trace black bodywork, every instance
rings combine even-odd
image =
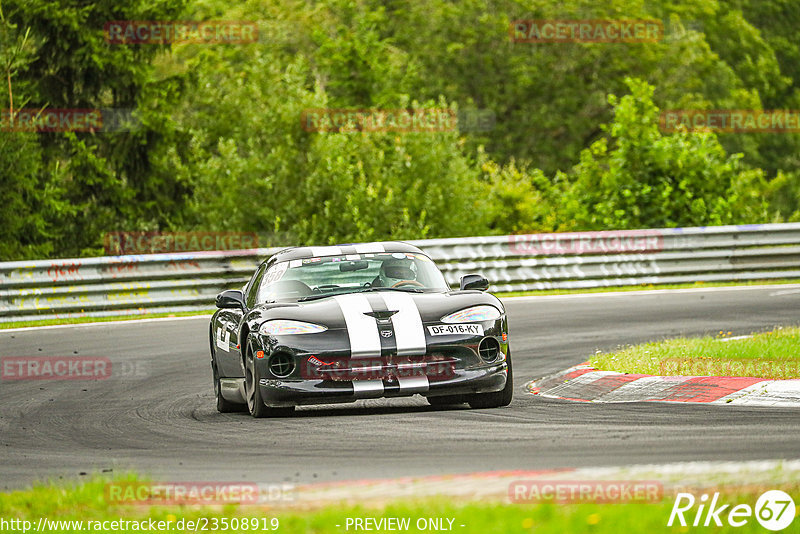
[[[218,311],[212,316],[209,333],[217,408],[224,412],[248,409],[253,416],[280,415],[298,405],[349,402],[365,398],[423,395],[434,405],[466,402],[475,407],[494,407],[508,405],[512,393],[511,364],[506,313],[500,300],[484,291],[489,283],[480,275],[467,275],[461,279],[461,289],[419,293],[409,293],[377,288],[361,293],[302,300],[258,303],[256,294],[260,278],[274,262],[312,258],[318,250],[301,247],[281,251],[261,264],[243,290],[228,290],[217,296]],[[479,322],[480,326],[460,325],[461,332],[450,332],[442,322],[443,316],[478,305],[492,306],[500,312],[496,319]],[[327,330],[317,333],[274,335],[260,333],[261,324],[276,319],[307,322],[325,326]],[[380,346],[360,353],[362,330],[372,331],[371,321],[379,334]],[[422,253],[418,248],[405,243],[386,242],[378,244],[387,252]],[[352,301],[366,307],[365,300],[370,309],[354,312],[349,307]],[[424,347],[419,330],[420,325],[424,334]],[[412,318],[404,323],[399,317]]]

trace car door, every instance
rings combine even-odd
[[[219,372],[221,377],[244,377],[244,371],[241,356],[243,349],[240,342],[240,334],[247,311],[252,305],[246,305],[251,300],[247,298],[252,288],[257,286],[266,268],[266,264],[261,264],[249,282],[243,289],[245,299],[246,309],[231,308],[219,310],[216,316],[216,320],[213,324],[215,347]]]
[[[238,362],[237,339],[236,333],[240,322],[243,315],[243,311],[239,309],[222,309],[217,313],[215,322],[212,327],[213,331],[212,334],[214,341],[214,349],[216,354],[218,370],[221,377],[240,377],[244,376],[241,372]]]

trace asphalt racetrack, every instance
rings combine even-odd
[[[37,480],[60,479],[74,480],[93,472],[131,470],[164,481],[250,481],[262,483],[298,483],[514,469],[540,469],[709,460],[796,459],[800,457],[800,409],[788,409],[655,403],[595,404],[550,400],[524,394],[524,383],[586,360],[596,350],[609,350],[623,344],[676,336],[729,332],[740,335],[781,325],[800,324],[800,285],[505,299],[510,319],[516,391],[511,407],[491,410],[433,409],[421,398],[360,401],[356,404],[300,408],[292,418],[255,420],[246,414],[218,414],[214,405],[209,362],[208,317],[18,331],[0,331],[0,356],[107,356],[113,363],[112,377],[99,381],[7,380],[0,381],[0,487],[5,490],[23,487]]]

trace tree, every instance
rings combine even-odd
[[[36,44],[35,55],[17,69],[29,108],[84,109],[148,110],[139,116],[141,127],[132,131],[114,132],[41,132],[29,139],[41,147],[39,153],[50,180],[59,180],[47,193],[63,195],[48,199],[57,203],[62,200],[72,206],[46,215],[54,220],[47,238],[58,255],[79,255],[98,252],[103,233],[115,229],[136,229],[143,225],[160,225],[182,209],[188,189],[172,181],[172,174],[153,167],[150,158],[160,144],[175,142],[161,126],[169,112],[164,90],[155,90],[165,83],[153,77],[152,61],[163,47],[152,45],[130,46],[108,44],[103,35],[104,22],[114,20],[167,20],[179,17],[185,6],[183,0],[166,0],[156,4],[141,2],[130,3],[98,0],[78,4],[64,0],[12,0],[3,6],[8,24],[26,30]]]
[[[766,186],[762,171],[749,169],[741,164],[741,155],[728,156],[714,134],[709,132],[681,132],[664,136],[658,129],[659,110],[653,102],[654,87],[640,80],[628,78],[626,82],[632,93],[619,99],[611,94],[608,101],[614,108],[614,120],[605,128],[614,144],[610,149],[606,138],[597,141],[584,151],[571,176],[572,184],[568,192],[562,218],[583,229],[668,227],[765,222],[769,208],[761,195]]]

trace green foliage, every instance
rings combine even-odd
[[[619,99],[611,95],[608,102],[614,107],[614,121],[606,128],[615,146],[609,150],[606,139],[598,140],[581,153],[580,163],[574,169],[573,184],[567,196],[562,219],[573,221],[576,227],[589,229],[661,227],[716,225],[738,222],[762,222],[766,215],[767,205],[750,191],[764,190],[763,172],[742,168],[739,156],[728,156],[712,132],[679,132],[673,135],[662,135],[658,128],[659,111],[652,100],[654,88],[639,80],[627,79],[631,94]]]
[[[485,231],[482,191],[476,177],[477,173],[461,150],[454,133],[419,133],[404,136],[389,133],[378,136],[363,134],[340,134],[318,138],[309,157],[313,169],[305,185],[305,193],[310,202],[310,212],[298,226],[300,240],[312,242],[356,241],[360,239],[409,239],[444,236],[465,236]]]
[[[658,130],[658,109],[800,109],[797,27],[800,11],[791,0],[717,0],[709,2],[628,0],[545,2],[410,0],[405,2],[368,0],[250,0],[236,5],[218,0],[162,0],[155,2],[12,0],[0,6],[0,65],[3,71],[2,107],[70,108],[120,108],[133,110],[138,126],[127,132],[22,133],[0,131],[0,221],[7,230],[0,238],[0,259],[101,254],[103,232],[153,230],[256,231],[264,244],[295,244],[564,230],[627,228],[800,220],[800,135],[680,133],[666,135]],[[304,109],[321,108],[439,108],[492,110],[497,122],[491,131],[420,133],[321,133],[304,131],[299,120]],[[245,45],[113,45],[105,42],[102,29],[107,20],[250,20],[259,24],[259,42]],[[655,43],[512,43],[507,32],[511,19],[653,18],[665,21],[666,37]]]
[[[300,118],[305,109],[329,107],[327,96],[319,84],[309,89],[306,81],[313,76],[309,62],[300,56],[284,67],[277,59],[279,51],[254,49],[241,54],[216,49],[186,60],[196,78],[215,80],[196,92],[193,101],[178,111],[181,121],[190,126],[189,150],[182,161],[175,152],[170,165],[182,176],[194,178],[193,225],[198,228],[251,231],[267,235],[270,243],[321,243],[393,238],[411,239],[433,235],[464,235],[485,230],[480,207],[482,190],[474,167],[462,150],[455,132],[419,133],[316,133],[303,130]],[[446,107],[445,102],[427,102],[425,107]],[[227,63],[219,61],[219,55],[227,55]]]
[[[59,208],[56,194],[52,195],[54,186],[42,162],[42,150],[35,134],[27,132],[15,132],[4,129],[0,133],[0,221],[0,260],[5,260],[29,257],[44,257],[53,253],[54,249],[49,222],[53,212]],[[11,21],[0,5],[0,60],[4,83],[0,98],[3,107],[8,115],[26,104],[26,83],[17,81],[18,72],[26,67],[34,58],[36,45],[28,30],[23,30]],[[11,120],[4,117],[4,122]]]
[[[40,253],[71,256],[100,253],[103,233],[119,228],[129,229],[163,224],[169,215],[180,211],[185,190],[178,191],[169,174],[153,166],[150,158],[159,142],[169,141],[159,129],[163,113],[153,124],[142,120],[142,127],[130,132],[43,132],[39,133],[9,132],[11,146],[26,146],[39,163],[35,168],[26,164],[3,179],[33,187],[44,199],[38,204],[23,194],[16,199],[31,206],[33,220],[20,223],[27,229],[24,239],[11,249],[25,250],[21,257],[34,257]],[[160,51],[157,46],[121,46],[105,43],[102,24],[110,20],[159,20],[175,18],[183,11],[183,0],[169,0],[155,5],[139,2],[123,3],[106,0],[79,3],[57,0],[10,1],[3,4],[4,28],[0,36],[13,46],[2,46],[0,63],[6,66],[6,81],[12,84],[14,107],[69,109],[159,109],[157,100],[142,101],[145,96],[151,97],[161,82],[153,78],[151,62]],[[3,99],[6,110],[10,107],[11,98]],[[42,243],[42,247],[26,246],[22,243]]]
[[[39,186],[39,179],[42,172],[41,153],[34,134],[25,134],[0,132],[0,211],[0,227],[4,230],[0,234],[0,260],[6,260],[29,257],[45,257],[53,253],[53,246],[41,237],[47,234],[47,212],[43,204],[44,196]]]
[[[559,186],[565,176],[561,173],[551,182],[540,169],[529,169],[524,166],[520,166],[513,160],[504,166],[499,165],[481,152],[481,168],[488,197],[486,202],[489,212],[489,226],[492,233],[505,234],[556,230],[561,225],[557,212],[554,208],[560,201],[559,195],[564,191]]]

